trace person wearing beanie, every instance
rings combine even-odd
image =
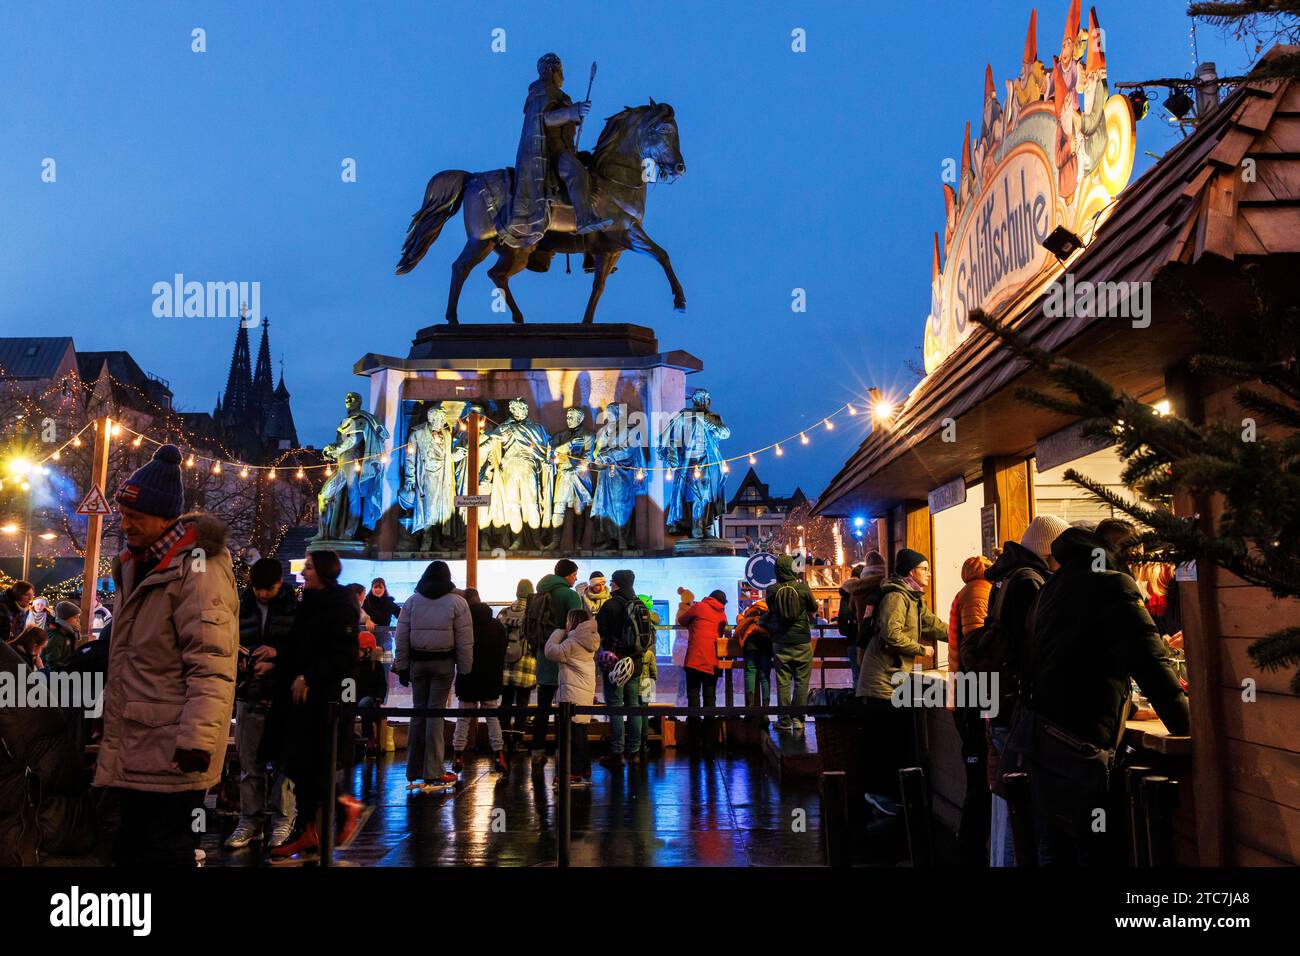
[[[582,599],[574,589],[578,574],[578,565],[570,559],[562,558],[555,564],[553,573],[543,576],[537,583],[537,598],[546,602],[546,614],[541,641],[554,631],[565,629],[569,611],[582,607]],[[552,713],[552,705],[558,692],[560,671],[558,663],[540,654],[536,657],[537,711],[531,744],[533,768],[540,767],[546,763],[546,740]]]
[[[715,707],[718,673],[717,640],[725,634],[728,625],[726,610],[727,597],[724,591],[715,590],[703,599],[683,609],[676,622],[688,629],[686,658],[684,662],[688,707]],[[690,717],[688,721],[687,736],[691,753],[696,755],[702,750],[707,754],[712,754],[716,723],[714,718]]]
[[[517,584],[515,601],[498,612],[497,619],[506,630],[506,651],[503,681],[502,706],[523,708],[529,705],[533,688],[537,682],[537,654],[526,638],[524,628],[526,607],[529,599],[534,593],[533,582],[522,578]],[[521,712],[502,720],[502,729],[505,736],[507,753],[513,753],[518,743],[522,741],[527,717]]]
[[[863,657],[856,694],[862,701],[871,732],[874,753],[870,756],[871,772],[869,799],[884,814],[897,814],[899,767],[911,765],[914,738],[911,709],[894,705],[894,695],[904,683],[898,675],[917,670],[934,657],[934,642],[947,639],[947,628],[926,604],[923,595],[931,580],[927,556],[905,547],[896,554],[895,571],[882,585],[882,596],[875,610],[873,632]]]
[[[126,548],[113,559],[112,574],[117,594],[103,703],[103,734],[96,762],[95,785],[121,791],[121,825],[113,849],[114,863],[130,867],[194,867],[193,813],[202,807],[206,791],[220,780],[234,699],[238,641],[238,599],[225,525],[209,513],[184,514],[180,449],[170,444],[161,446],[150,461],[134,472],[115,494]]]
[[[247,588],[239,604],[240,653],[235,735],[240,767],[239,789],[240,815],[237,826],[225,842],[226,848],[234,850],[263,839],[269,809],[275,812],[270,847],[282,846],[291,837],[296,817],[295,793],[278,759],[274,775],[267,776],[267,754],[278,754],[281,748],[277,739],[283,728],[286,704],[275,707],[278,655],[287,651],[298,604],[294,590],[283,582],[283,568],[276,559],[261,558],[251,566]],[[268,802],[268,782],[272,787],[272,799]]]
[[[55,607],[54,613],[47,618],[46,629],[49,640],[43,653],[43,660],[50,671],[59,671],[64,669],[80,642],[80,608],[74,603],[67,601],[59,601]]]
[[[1052,543],[1051,552],[1060,567],[1041,589],[1034,610],[1033,653],[1023,655],[1020,710],[1002,761],[1002,772],[1029,772],[1040,866],[1110,865],[1118,849],[1114,837],[1095,827],[1095,808],[1108,805],[1108,775],[1101,760],[1112,759],[1124,728],[1131,683],[1134,679],[1172,736],[1189,733],[1188,703],[1165,645],[1132,578],[1117,568],[1114,555],[1101,534],[1068,527]],[[1076,750],[1037,742],[1072,738],[1097,749],[1102,759],[1081,769]]]
[[[593,571],[589,578],[588,582],[578,585],[576,589],[583,601],[584,605],[591,613],[595,617],[609,598],[611,591],[607,588],[604,574],[599,571]]]
[[[998,637],[999,646],[993,656],[999,660],[989,670],[996,671],[999,694],[996,710],[986,722],[988,748],[986,777],[992,793],[989,846],[990,864],[995,867],[1012,867],[1014,854],[1008,807],[999,780],[1000,759],[1007,743],[1018,694],[1021,652],[1026,640],[1029,613],[1039,592],[1057,566],[1051,552],[1052,542],[1070,525],[1054,515],[1038,515],[1029,524],[1019,541],[1005,541],[1000,554],[984,575],[991,584],[990,603],[1000,601]]]
[[[611,579],[613,587],[610,597],[596,617],[601,649],[614,657],[615,661],[627,657],[633,660],[633,674],[621,687],[614,683],[607,672],[603,676],[604,703],[610,707],[635,707],[641,704],[640,687],[646,647],[629,644],[630,635],[641,635],[649,645],[653,645],[656,633],[647,609],[635,593],[635,575],[631,570],[621,569],[614,572]],[[610,754],[600,762],[611,769],[622,767],[626,759],[633,763],[640,763],[642,746],[641,721],[634,718],[625,719],[621,714],[610,714]]]

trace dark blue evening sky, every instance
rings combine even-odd
[[[413,275],[392,275],[406,225],[434,171],[491,169],[513,162],[523,98],[539,54],[553,49],[566,60],[568,92],[580,98],[592,58],[600,61],[592,109],[596,120],[651,97],[675,106],[688,173],[679,182],[653,187],[646,222],[649,233],[670,252],[689,299],[688,314],[674,314],[666,283],[653,259],[625,256],[610,281],[597,319],[652,325],[664,348],[684,348],[702,358],[716,407],[733,425],[732,455],[812,425],[870,384],[902,390],[912,382],[902,363],[917,360],[928,306],[932,233],[943,225],[940,163],[959,155],[964,121],[978,119],[985,63],[992,63],[999,92],[1017,71],[1031,4],[1022,0],[869,3],[256,3],[11,2],[0,13],[0,334],[72,335],[80,349],[128,349],[145,368],[170,380],[179,408],[208,411],[225,381],[235,322],[153,317],[151,286],[180,272],[190,280],[260,280],[276,362],[282,356],[303,443],[328,441],[357,358],[368,350],[403,355],[416,328],[442,320],[450,263],[464,240],[458,218]],[[1193,62],[1184,0],[1102,0],[1110,82],[1190,73]],[[844,425],[758,468],[776,491],[819,491],[862,433]],[[563,321],[580,317],[590,279],[560,265],[545,277],[524,273],[512,285],[530,320]],[[1249,47],[1202,26],[1199,50],[1225,73],[1241,71],[1253,58]],[[1178,139],[1154,110],[1138,128],[1138,174]],[[1039,57],[1049,64],[1060,44],[1067,4],[1039,3]],[[490,322],[490,283],[482,267],[465,286],[461,321]],[[791,289],[807,289],[807,313],[791,313]],[[207,53],[190,51],[194,27],[206,29]],[[794,28],[807,30],[807,53],[790,51]],[[355,158],[358,182],[341,182],[340,163]],[[57,183],[40,180],[45,157],[57,162]],[[506,53],[491,52],[493,29],[506,30]]]

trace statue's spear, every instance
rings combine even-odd
[[[597,70],[597,65],[594,60],[591,66],[589,78],[589,83],[586,95],[583,101],[589,101],[592,87]],[[575,132],[575,142],[574,147],[576,152],[578,142],[580,138],[585,117],[579,121],[577,129]]]

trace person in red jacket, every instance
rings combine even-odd
[[[717,642],[727,628],[726,595],[722,590],[715,590],[703,600],[682,606],[677,618],[677,625],[688,627],[688,645],[684,665],[687,684],[688,706],[716,707],[716,691],[718,671]],[[693,718],[688,718],[688,742],[692,752],[712,749],[714,734],[714,718]]]

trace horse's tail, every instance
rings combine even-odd
[[[409,225],[400,260],[395,273],[401,275],[408,273],[419,263],[431,245],[436,241],[445,223],[459,211],[462,205],[465,185],[471,174],[463,170],[446,170],[435,174],[428,183],[422,207],[414,214]]]

